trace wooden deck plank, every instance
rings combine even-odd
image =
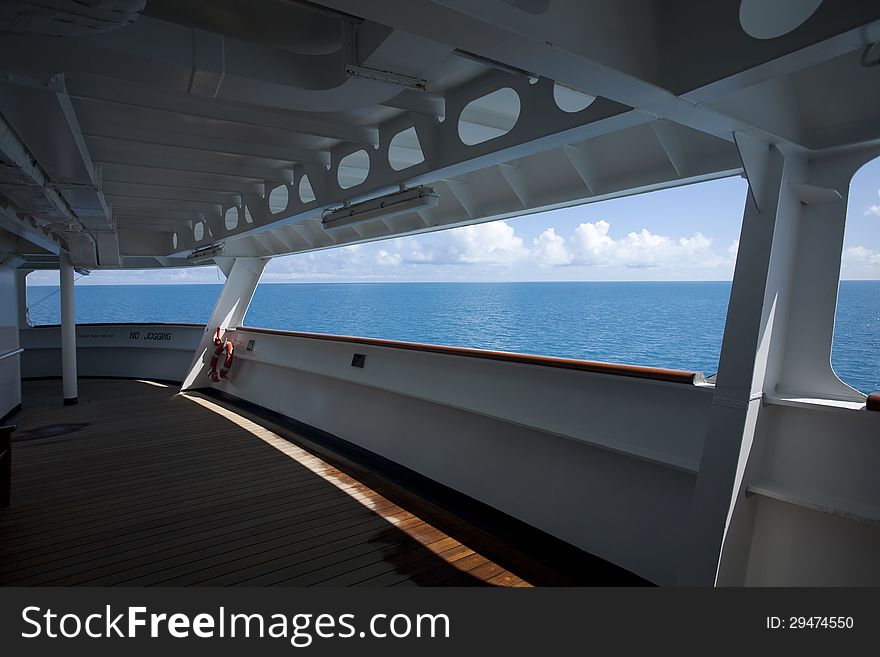
[[[286,566],[291,563],[308,571],[346,558],[346,549],[357,547],[362,550],[378,549],[371,543],[387,529],[387,523],[376,517],[377,522],[371,522],[327,536],[320,536],[312,540],[295,541],[292,551],[289,544],[264,550],[251,545],[220,555],[216,558],[200,560],[197,567],[190,566],[178,570],[168,569],[137,581],[150,584],[161,583],[178,586],[205,583],[210,581],[211,585],[225,585],[241,583],[257,572],[267,581],[255,585],[271,585],[278,577],[279,566]]]
[[[366,569],[362,572],[366,577],[355,582],[354,585],[365,586],[378,586],[387,587],[414,577],[419,577],[432,570],[437,564],[436,559],[427,557],[414,562],[404,570],[394,569],[377,575],[370,569]],[[441,558],[448,563],[453,563],[465,556],[473,554],[473,550],[457,542],[454,547],[447,549],[440,553]]]
[[[13,506],[0,512],[0,584],[63,585],[235,585],[302,585],[487,584],[512,586],[561,582],[549,568],[497,542],[480,530],[381,477],[317,446],[307,438],[200,395],[174,395],[175,389],[145,382],[82,380],[79,406],[62,407],[58,381],[25,382],[23,410],[15,420],[19,425],[14,446]]]
[[[130,508],[116,509],[96,509],[94,515],[72,515],[58,518],[56,522],[33,521],[29,518],[8,524],[8,531],[13,533],[20,529],[24,535],[23,540],[40,542],[51,537],[63,538],[90,535],[104,530],[121,531],[154,519],[181,521],[198,518],[204,514],[214,513],[225,516],[227,506],[248,505],[258,511],[263,504],[279,497],[297,492],[305,486],[306,492],[324,493],[325,489],[314,482],[308,481],[304,485],[282,480],[270,486],[261,486],[258,494],[251,492],[233,494],[215,495],[201,500],[197,500],[186,497],[154,508],[146,513],[134,513]],[[8,546],[21,545],[20,541],[9,540]],[[294,502],[296,498],[291,496],[290,501]]]
[[[113,564],[103,571],[97,566],[77,575],[75,583],[67,579],[51,581],[53,585],[66,585],[76,583],[100,586],[137,582],[144,585],[159,583],[179,577],[190,577],[195,573],[200,573],[215,564],[222,566],[241,557],[242,553],[256,553],[273,549],[301,551],[309,544],[322,549],[334,543],[341,537],[366,535],[380,527],[383,520],[374,516],[349,518],[335,523],[323,523],[312,529],[286,527],[273,535],[247,536],[240,540],[195,546],[188,545],[178,550],[171,550],[163,546],[161,558],[156,561],[154,552],[139,558],[127,557],[123,562]]]
[[[290,504],[285,500],[277,500],[258,509],[260,513],[255,515],[250,508],[241,509],[239,513],[231,514],[221,517],[225,521],[219,524],[214,517],[207,517],[191,522],[168,522],[160,520],[140,528],[134,532],[120,532],[116,531],[104,532],[61,544],[54,544],[46,546],[35,542],[28,550],[8,555],[10,561],[14,561],[19,554],[28,559],[40,554],[54,553],[59,550],[79,548],[109,543],[118,544],[136,541],[144,541],[170,535],[197,535],[215,527],[227,527],[241,520],[289,518],[291,515]],[[331,493],[308,503],[299,507],[313,513],[331,513],[341,508],[351,508],[349,502]]]
[[[65,515],[64,524],[91,522],[105,515],[117,517],[120,507],[124,507],[131,513],[151,510],[168,511],[181,502],[170,502],[179,499],[174,496],[179,493],[187,493],[186,502],[191,503],[199,501],[216,502],[218,489],[232,483],[245,484],[243,488],[234,488],[223,500],[229,502],[254,496],[254,491],[247,489],[247,472],[260,477],[260,491],[275,490],[276,486],[295,488],[308,492],[309,488],[321,487],[311,478],[294,475],[284,469],[255,470],[248,469],[240,479],[227,478],[221,475],[203,479],[192,479],[187,482],[176,482],[169,484],[161,491],[153,490],[139,494],[134,486],[124,494],[113,490],[112,501],[97,507],[94,502],[106,497],[108,493],[91,496],[87,499],[75,498],[49,505],[36,503],[23,506],[20,512],[9,518],[6,526],[13,528],[19,522],[39,522],[42,516]]]
[[[229,550],[238,541],[254,543],[264,543],[275,537],[291,536],[302,537],[312,533],[329,532],[339,528],[343,522],[354,524],[371,519],[371,515],[366,509],[346,509],[329,513],[324,511],[304,513],[299,516],[286,513],[277,520],[258,524],[259,520],[240,522],[228,527],[212,525],[208,529],[195,533],[175,533],[165,536],[157,536],[135,541],[93,544],[46,555],[44,559],[30,558],[30,568],[16,567],[16,577],[25,577],[40,574],[62,575],[77,571],[70,562],[88,559],[86,571],[95,576],[113,573],[119,570],[167,560],[182,555],[195,553],[200,557],[206,554],[205,550]]]

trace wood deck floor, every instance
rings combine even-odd
[[[12,421],[19,425],[13,445],[13,506],[0,512],[0,585],[374,585],[491,585],[508,586],[555,585],[572,583],[552,568],[514,550],[436,506],[296,434],[201,394],[175,395],[176,388],[149,382],[105,380],[82,380],[79,406],[62,407],[59,381],[24,382],[24,408]]]

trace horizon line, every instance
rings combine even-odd
[[[496,284],[529,283],[649,283],[732,283],[732,279],[649,279],[641,280],[619,279],[583,280],[566,280],[504,280],[500,281],[490,280],[483,281],[439,280],[435,281],[423,280],[408,281],[388,280],[301,280],[279,281],[260,281],[257,285],[291,285],[314,284],[337,284],[342,285],[363,284],[367,285],[376,284]],[[107,282],[85,283],[84,286],[144,286],[225,285],[224,281],[215,282],[209,281],[192,281],[182,282],[174,281],[172,282]],[[880,278],[851,278],[849,279],[840,279],[840,282],[879,282]],[[58,284],[27,283],[27,287],[59,287]]]

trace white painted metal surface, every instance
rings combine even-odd
[[[228,328],[233,328],[242,323],[254,293],[267,260],[254,258],[220,259],[220,266],[224,268],[227,279],[206,326],[188,372],[183,381],[182,390],[209,385],[208,372],[209,364],[215,350],[214,343],[215,333],[219,328],[222,338]]]
[[[61,355],[62,365],[63,395],[65,403],[76,403],[78,395],[77,390],[77,356],[75,306],[74,275],[73,266],[69,256],[66,252],[61,252],[60,257],[60,277]]]
[[[121,29],[66,37],[0,32],[0,47],[7,76],[0,90],[0,111],[5,121],[3,156],[21,170],[5,189],[27,213],[8,217],[6,229],[38,245],[20,249],[30,266],[47,266],[59,246],[72,252],[76,266],[100,267],[185,265],[184,256],[195,247],[225,241],[228,256],[263,257],[421,232],[736,173],[741,167],[731,135],[736,131],[792,151],[813,151],[870,139],[880,97],[871,68],[860,65],[860,51],[880,38],[880,13],[866,4],[824,2],[804,18],[795,8],[773,14],[732,0],[710,4],[684,0],[672,7],[650,0],[595,4],[558,0],[534,14],[498,1],[481,3],[416,1],[291,3],[188,3],[186,8],[154,0],[139,18]],[[421,182],[436,186],[442,199],[438,207],[330,234],[320,228],[321,210]],[[810,91],[834,84],[836,103],[811,103]],[[786,32],[777,39],[751,35],[754,24]],[[307,37],[294,39],[290,30],[312,25]],[[312,40],[324,44],[317,52],[299,52]],[[252,220],[226,222],[230,209]],[[424,79],[426,92],[403,82]],[[376,75],[350,75],[355,69]]]
[[[142,16],[135,11],[99,34],[73,21],[62,36],[39,33],[47,16],[38,16],[29,32],[0,25],[0,276],[15,290],[11,269],[70,268],[189,266],[191,251],[204,247],[229,277],[207,327],[185,330],[157,349],[123,339],[124,328],[77,329],[81,373],[185,379],[184,387],[208,385],[205,370],[216,325],[237,343],[235,373],[218,387],[373,450],[663,584],[878,584],[880,413],[865,411],[865,396],[841,382],[829,366],[849,181],[854,171],[880,153],[880,67],[870,65],[880,39],[880,5],[865,2],[702,0],[522,3],[418,0],[217,3],[152,0]],[[743,173],[750,189],[716,386],[686,386],[363,345],[368,367],[351,368],[351,344],[237,331],[267,258],[446,228]],[[429,184],[440,195],[437,205],[327,231],[320,221],[323,211],[417,184]],[[58,329],[22,329],[24,372],[60,373]],[[16,326],[25,326],[12,294],[1,302]],[[238,11],[249,20],[224,20]]]
[[[152,379],[179,382],[185,377],[194,352],[204,332],[204,327],[200,325],[168,324],[79,324],[76,331],[78,372],[82,377],[112,377]],[[21,355],[21,376],[28,378],[61,377],[60,326],[41,326],[20,330],[21,346],[25,350]]]
[[[17,320],[18,295],[17,290],[15,270],[0,268],[0,418],[5,416],[19,405],[21,401],[20,372],[20,360],[21,356]]]

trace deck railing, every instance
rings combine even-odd
[[[299,338],[352,343],[387,348],[425,352],[547,367],[654,380],[690,385],[705,381],[703,374],[697,372],[671,369],[618,364],[491,350],[437,345],[382,339],[315,333],[289,331],[241,326],[237,330],[274,335],[281,335]]]

